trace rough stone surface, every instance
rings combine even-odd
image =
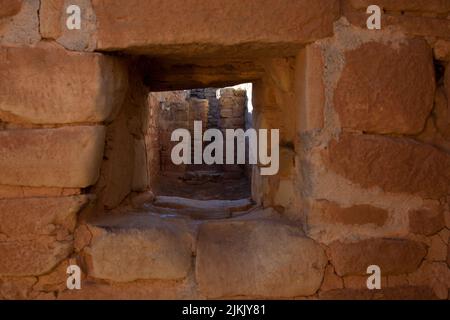
[[[225,2],[217,0],[209,1],[207,6],[200,0],[178,1],[132,0],[125,9],[121,0],[93,0],[93,7],[97,17],[98,29],[98,49],[104,50],[117,49],[138,49],[147,51],[164,53],[169,52],[165,45],[169,45],[169,50],[181,53],[210,53],[223,54],[224,46],[229,46],[231,53],[239,54],[239,46],[244,43],[251,44],[247,49],[266,47],[277,43],[297,45],[330,35],[332,31],[332,25],[338,14],[338,1],[331,0],[309,1],[286,1],[252,0],[246,1],[230,0]]]
[[[342,127],[374,133],[388,133],[411,134],[420,132],[423,128],[427,117],[430,113],[433,106],[435,84],[433,63],[431,50],[425,40],[410,40],[405,44],[400,44],[400,49],[380,43],[370,42],[362,45],[358,48],[345,54],[345,65],[334,94],[334,100],[335,108],[338,113]]]
[[[428,255],[427,253],[426,259],[430,261],[446,261],[447,255],[447,244],[441,236],[440,234],[437,234],[432,237],[431,238],[431,243],[428,250]]]
[[[409,219],[410,231],[417,234],[430,235],[434,234],[438,232],[445,227],[445,222],[443,212],[441,206],[432,206],[426,207],[418,210],[413,210],[409,212]]]
[[[37,198],[0,200],[0,254],[2,258],[0,262],[0,276],[15,276],[38,275],[48,272],[58,263],[69,255],[72,249],[72,234],[75,228],[77,214],[87,201],[87,196],[75,196],[71,197]]]
[[[373,265],[378,265],[381,269],[384,275],[408,273],[412,272],[418,268],[419,264],[427,252],[425,246],[420,243],[403,239],[385,239],[380,238],[376,239],[370,239],[352,243],[333,242],[329,247],[332,262],[338,275],[342,276],[351,275],[366,275],[368,266]]]
[[[0,200],[0,239],[6,240],[10,239],[21,240],[27,240],[35,238],[38,235],[45,235],[68,234],[74,231],[76,223],[76,215],[87,201],[87,197],[83,195],[82,196],[39,198],[13,199],[8,199]]]
[[[384,225],[388,217],[388,213],[387,210],[368,205],[356,205],[349,207],[343,207],[336,203],[324,200],[316,202],[313,210],[315,215],[320,214],[323,221],[327,223],[339,223],[347,225],[356,225],[373,224],[380,227]]]
[[[425,12],[420,12],[412,11],[401,14],[401,10],[396,12],[387,12],[383,14],[382,23],[384,29],[388,28],[400,31],[408,36],[419,37],[431,37],[449,40],[450,38],[450,20],[445,18],[445,13]],[[341,10],[348,21],[353,24],[362,28],[367,28],[366,25],[368,15],[366,14],[365,10],[356,10],[347,6],[345,6],[346,2],[342,2]],[[437,17],[438,14],[442,17]]]
[[[324,61],[320,47],[316,45],[309,45],[303,50],[302,50],[297,59],[298,64],[297,71],[302,75],[301,79],[296,81],[297,88],[298,92],[302,92],[304,97],[300,106],[299,129],[302,131],[318,130],[323,128],[324,124],[325,91],[325,87],[323,78],[324,68]]]
[[[328,265],[326,268],[323,281],[321,286],[320,289],[322,292],[327,291],[338,289],[342,289],[344,284],[342,278],[341,278],[337,275],[336,274],[332,265]]]
[[[435,294],[438,298],[443,299],[448,299],[449,294],[450,282],[450,269],[445,262],[432,262],[425,260],[422,264],[420,268],[413,273],[408,275],[408,282],[413,285],[420,286],[427,286],[432,287]]]
[[[122,111],[111,125],[107,126],[106,137],[105,156],[101,168],[101,173],[99,181],[96,186],[96,194],[99,194],[99,198],[106,208],[113,208],[119,205],[124,198],[131,192],[133,180],[134,164],[134,139],[129,130],[127,123],[128,116]]]
[[[191,242],[186,230],[175,225],[161,220],[152,220],[152,224],[143,229],[133,227],[127,228],[120,227],[111,231],[102,230],[92,241],[91,247],[87,249],[89,270],[89,275],[95,278],[107,279],[117,282],[127,282],[143,279],[180,280],[186,277],[191,267]]]
[[[388,192],[404,192],[421,195],[433,199],[438,199],[450,193],[450,156],[431,146],[403,138],[384,137],[372,135],[364,135],[360,136],[349,134],[341,134],[339,141],[333,140],[330,144],[326,161],[329,167],[335,172],[365,188],[379,187]]]
[[[39,20],[38,16],[39,4],[39,0],[25,0],[21,1],[7,0],[0,1],[0,45],[32,45],[38,42],[41,38],[39,32]]]
[[[52,129],[23,129],[0,131],[0,184],[11,185],[58,187],[86,187],[94,184],[98,177],[104,147],[105,131],[103,126],[75,126]]]
[[[5,122],[20,122],[42,124],[72,123],[83,122],[100,122],[111,118],[122,103],[127,85],[127,71],[117,58],[91,53],[75,53],[51,46],[43,46],[34,48],[5,47],[0,49],[0,119]]]
[[[433,50],[434,54],[434,55],[437,60],[449,61],[450,59],[450,41],[442,40],[441,39],[435,42]]]
[[[36,282],[36,278],[32,277],[23,277],[19,278],[13,277],[2,277],[0,280],[0,299],[13,300],[24,299],[28,299],[33,286]]]
[[[327,259],[323,251],[319,245],[310,239],[306,238],[298,228],[271,221],[241,221],[210,223],[204,224],[200,227],[197,246],[196,277],[201,293],[210,298],[239,296],[292,297],[306,295],[311,295],[318,290],[322,280]]]
[[[91,0],[46,0],[41,2],[39,13],[40,31],[43,38],[53,39],[66,48],[71,50],[82,51],[93,51],[96,47],[96,17],[91,4]],[[78,5],[81,9],[81,25],[80,29],[69,30],[66,26],[67,15],[66,10],[71,5]]]

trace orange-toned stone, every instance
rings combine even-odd
[[[321,286],[320,289],[322,291],[328,291],[336,289],[341,289],[344,287],[342,278],[339,277],[334,271],[334,269],[332,265],[328,265],[326,268],[323,281]]]
[[[3,299],[10,300],[28,299],[32,290],[33,285],[36,283],[37,279],[34,277],[0,277],[0,299],[5,300]]]
[[[319,244],[304,236],[299,226],[292,226],[279,223],[269,220],[245,220],[225,222],[205,223],[200,227],[197,246],[196,271],[196,277],[200,292],[208,298],[243,296],[276,297],[291,297],[312,295],[318,290],[321,284],[327,261],[324,251]]]
[[[367,275],[367,266],[374,265],[378,265],[381,269],[383,275],[391,275],[409,273],[417,269],[427,252],[423,244],[409,240],[401,239],[391,239],[375,238],[352,243],[334,242],[330,244],[330,248],[331,260],[338,275],[342,276],[351,275]]]
[[[88,201],[87,196],[62,197],[34,198],[8,199],[0,200],[0,211],[1,233],[7,237],[6,240],[30,240],[34,239],[40,235],[50,235],[55,234],[58,229],[64,229],[71,233],[74,231],[76,223],[76,215]]]
[[[0,131],[0,184],[41,187],[59,187],[80,188],[89,186],[95,183],[99,175],[99,171],[104,149],[105,131],[104,126],[72,126],[52,129],[23,129]]]
[[[304,131],[319,130],[323,128],[324,124],[325,93],[324,74],[324,62],[321,50],[319,46],[313,44],[308,46],[300,52],[296,59],[297,63],[296,70],[298,74],[296,78],[296,89],[301,98],[299,116],[299,130]]]
[[[0,45],[3,46],[7,45],[28,46],[36,44],[41,38],[39,32],[39,19],[38,14],[40,1],[30,0],[25,1],[9,0],[2,0],[0,3]],[[2,61],[3,57],[0,57],[0,61]]]
[[[329,151],[325,155],[327,165],[335,172],[365,188],[379,187],[388,192],[393,192],[417,194],[434,199],[438,199],[450,193],[450,155],[428,145],[404,138],[385,137],[370,135],[341,134],[339,141],[333,140],[329,146]]]
[[[118,59],[95,53],[76,53],[64,50],[57,46],[43,46],[33,48],[19,47],[4,47],[0,49],[0,74],[4,75],[0,79],[0,119],[6,122],[47,124],[89,122],[101,122],[112,118],[117,110],[122,104],[127,85],[127,70]]]
[[[0,3],[0,18],[8,17],[13,16],[19,12],[22,6],[22,0],[1,0]]]
[[[440,39],[435,43],[433,49],[435,57],[438,60],[449,61],[450,59],[450,41]]]
[[[445,227],[445,222],[442,208],[438,206],[431,206],[416,210],[411,210],[409,213],[409,219],[410,231],[417,234],[430,235],[434,234],[438,232]]]
[[[399,49],[391,45],[373,42],[366,43],[354,50],[348,51],[345,55],[345,65],[334,94],[334,106],[338,114],[342,127],[374,133],[390,133],[411,134],[420,132],[423,128],[427,117],[433,107],[435,84],[432,51],[425,40],[408,40],[405,44],[401,44]]]
[[[450,39],[450,20],[445,18],[437,18],[429,17],[428,15],[434,16],[436,13],[428,13],[427,16],[422,16],[414,12],[413,14],[403,15],[398,14],[384,13],[382,16],[382,28],[387,28],[389,27],[400,30],[408,36],[429,37],[433,37],[448,40]],[[342,2],[342,9],[343,14],[347,19],[352,24],[365,29],[368,16],[365,11],[360,10],[356,10],[350,6],[349,6],[347,2]]]
[[[321,201],[316,201],[314,207],[318,210],[313,213],[322,215],[321,219],[327,223],[341,223],[347,225],[356,225],[373,224],[377,226],[383,226],[388,218],[388,214],[387,210],[368,205],[355,205],[348,207],[343,207],[336,203],[325,200],[319,200]]]
[[[245,1],[233,0],[224,1],[210,0],[207,5],[198,0],[157,1],[153,0],[133,0],[128,2],[125,12],[122,0],[94,0],[92,3],[96,16],[98,28],[97,34],[98,42],[97,48],[101,50],[116,49],[125,49],[164,53],[174,49],[183,54],[224,54],[224,46],[228,46],[229,53],[237,54],[248,53],[249,44],[257,44],[258,49],[265,44],[282,43],[285,48],[290,44],[298,45],[331,35],[333,22],[339,17],[339,2],[334,0],[296,1],[283,0],[275,2],[268,0],[249,0]],[[247,50],[243,51],[237,48],[245,42]]]

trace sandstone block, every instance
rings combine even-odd
[[[382,19],[383,28],[391,27],[392,29],[399,30],[403,33],[409,36],[424,37],[433,37],[448,40],[450,39],[450,23],[449,19],[441,18],[431,18],[436,14],[430,13],[420,15],[416,12],[407,14],[400,14],[399,12],[391,14],[385,12]],[[351,8],[343,6],[342,10],[344,15],[350,23],[351,23],[362,28],[366,28],[367,15],[365,11],[357,11]]]
[[[66,48],[75,51],[93,51],[96,47],[96,18],[90,0],[46,0],[41,2],[39,13],[39,28],[43,38],[53,39]],[[81,9],[81,27],[78,31],[77,29],[69,30],[66,26],[66,21],[67,17],[66,10],[71,5],[78,5]]]
[[[325,92],[325,87],[323,77],[325,68],[320,46],[314,45],[309,45],[303,50],[302,50],[297,58],[297,64],[296,69],[300,76],[296,80],[296,90],[300,93],[303,98],[300,104],[299,126],[301,131],[319,130],[323,128],[324,122]]]
[[[440,234],[437,234],[432,237],[431,238],[431,242],[426,259],[429,261],[441,261],[445,262],[447,257],[447,249],[448,245],[447,244],[441,236]]]
[[[105,131],[103,126],[75,126],[52,129],[23,129],[0,131],[0,184],[11,185],[57,187],[67,187],[80,188],[89,186],[94,184],[98,177],[104,147]]]
[[[150,52],[165,51],[164,45],[185,46],[186,53],[193,54],[204,53],[205,49],[210,53],[224,55],[224,45],[232,48],[244,43],[268,43],[298,44],[325,37],[332,33],[332,24],[337,18],[339,9],[338,2],[333,0],[303,1],[290,1],[286,0],[275,2],[267,0],[251,0],[247,1],[231,0],[227,1],[213,0],[209,1],[207,6],[199,0],[161,2],[153,0],[134,0],[128,3],[124,13],[122,0],[95,0],[91,2],[96,15],[98,29],[97,34],[98,42],[97,49],[123,49],[144,50]],[[232,54],[237,54],[236,49],[230,49]],[[223,19],[224,14],[228,19]],[[146,32],[151,29],[152,33]]]
[[[449,61],[450,59],[450,41],[448,41],[440,39],[441,40],[436,41],[436,42],[433,49],[434,55],[437,60]]]
[[[88,198],[84,195],[80,196],[64,197],[35,198],[9,199],[0,200],[0,228],[2,237],[6,237],[6,240],[10,239],[19,240],[31,240],[35,238],[39,235],[54,235],[58,233],[73,233],[76,223],[77,214],[87,202]]]
[[[422,195],[427,198],[438,199],[450,193],[450,156],[431,146],[408,139],[376,136],[372,135],[363,135],[341,134],[339,141],[333,140],[329,146],[329,152],[325,157],[327,165],[335,172],[365,188],[377,186],[388,192],[402,192]]]
[[[88,200],[87,196],[74,196],[72,197],[30,198],[24,199],[10,199],[0,200],[0,256],[0,275],[15,276],[37,275],[46,273],[69,255],[72,249],[72,234],[75,229],[77,214]]]
[[[122,200],[131,192],[132,188],[134,171],[135,155],[134,137],[129,131],[127,123],[127,113],[121,112],[114,122],[107,127],[106,134],[106,141],[105,156],[101,168],[101,173],[100,178],[96,186],[100,200],[106,208],[113,208],[119,205]]]
[[[127,71],[117,58],[109,57],[95,53],[76,53],[50,46],[43,46],[34,48],[5,47],[0,49],[0,119],[6,122],[20,122],[42,124],[75,123],[80,122],[100,122],[111,119],[122,104],[127,85]]]
[[[428,286],[432,288],[436,296],[441,299],[448,299],[450,284],[450,269],[445,262],[433,262],[426,260],[421,264],[419,269],[412,273],[408,275],[408,282],[413,285],[420,286]]]
[[[334,268],[330,265],[328,265],[325,271],[324,278],[323,282],[320,289],[322,292],[327,291],[338,289],[342,289],[343,287],[343,280],[335,273]]]
[[[196,277],[201,292],[209,298],[240,296],[286,297],[310,295],[317,291],[322,280],[327,259],[320,245],[305,237],[297,227],[285,225],[271,221],[253,221],[241,221],[206,223],[200,227],[197,248]]]
[[[132,185],[132,191],[142,191],[146,190],[149,184],[148,181],[148,173],[145,143],[143,139],[142,140],[134,139],[134,165]]]
[[[367,267],[371,265],[378,265],[381,269],[383,275],[410,273],[417,269],[420,263],[425,256],[427,251],[424,245],[420,243],[408,240],[400,239],[388,239],[378,238],[365,240],[353,243],[342,243],[337,241],[330,244],[330,250],[331,260],[336,270],[337,274],[341,276],[352,275],[366,275]]]
[[[2,0],[0,3],[0,45],[22,45],[26,46],[33,45],[41,39],[39,32],[39,20],[38,16],[39,4],[40,1],[36,0],[24,0],[20,1],[12,0]]]
[[[316,218],[325,223],[333,224],[338,223],[346,225],[356,225],[373,224],[379,227],[383,226],[388,218],[388,214],[387,210],[368,205],[355,205],[348,207],[340,206],[339,204],[325,200],[314,201],[313,209],[312,209]]]
[[[362,45],[357,49],[349,51],[345,54],[345,65],[334,94],[334,105],[339,116],[342,127],[374,133],[388,133],[411,134],[420,132],[423,128],[427,117],[433,107],[435,85],[433,61],[431,49],[425,40],[408,40],[406,44],[399,44],[400,48],[379,43],[371,42]]]
[[[438,232],[445,227],[445,222],[442,208],[438,205],[434,205],[417,210],[413,210],[409,212],[409,219],[410,231],[413,233],[427,235],[432,235]]]
[[[87,249],[89,270],[89,275],[95,278],[107,279],[117,282],[129,282],[141,279],[179,280],[186,277],[191,266],[191,245],[186,230],[170,224],[161,222],[156,222],[143,229],[133,227],[129,228],[120,228],[110,231],[102,230],[91,242],[91,247]]]
[[[11,300],[15,300],[28,299],[33,286],[37,280],[33,277],[5,277],[0,279],[0,299]]]
[[[15,240],[0,242],[0,253],[2,257],[0,261],[0,275],[5,276],[22,276],[43,274],[48,272],[61,261],[67,257],[72,251],[72,241],[57,241],[53,236],[37,236],[33,241],[27,241]]]

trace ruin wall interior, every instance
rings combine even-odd
[[[213,299],[217,298],[318,299],[450,299],[450,0],[370,0],[245,0],[169,0],[0,0],[0,299]],[[169,136],[173,128],[191,127],[193,119],[228,128],[245,126],[244,117],[226,117],[245,105],[242,101],[221,114],[217,106],[228,95],[246,100],[237,90],[224,89],[224,96],[211,104],[212,99],[184,96],[202,88],[222,88],[252,82],[253,128],[280,129],[280,167],[277,175],[261,176],[259,165],[251,166],[251,205],[241,201],[239,214],[232,210],[227,218],[149,215],[142,212],[159,200],[155,190],[160,174],[170,166]],[[373,3],[383,7],[381,30],[368,30],[366,8]],[[70,3],[81,7],[81,30],[67,30],[65,9]],[[82,269],[82,290],[68,290],[66,268],[73,263]],[[379,265],[382,273],[381,290],[367,290],[367,266]],[[185,173],[189,168],[175,167],[170,170]]]

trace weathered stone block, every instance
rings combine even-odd
[[[323,128],[324,122],[325,92],[325,87],[323,78],[325,69],[321,49],[318,45],[310,45],[301,51],[296,60],[297,62],[296,71],[298,74],[295,80],[296,89],[297,93],[301,98],[299,116],[299,130],[304,131],[319,130]]]
[[[356,225],[373,224],[379,227],[383,226],[386,222],[388,215],[387,210],[368,205],[355,205],[348,207],[340,206],[339,204],[325,200],[314,201],[312,212],[313,210],[314,219],[326,223],[333,224],[338,223],[346,225]]]
[[[34,48],[16,47],[5,47],[0,49],[0,119],[6,122],[19,122],[43,124],[71,123],[84,122],[101,122],[109,119],[115,115],[115,111],[121,106],[127,85],[127,71],[117,58],[110,57],[95,53],[76,53],[64,50],[55,46],[43,46]]]
[[[72,236],[76,223],[76,215],[87,201],[87,196],[76,196],[72,197],[38,198],[0,200],[0,256],[0,276],[20,276],[44,274],[49,271],[61,261],[69,255],[72,250]]]
[[[409,219],[410,231],[417,234],[430,235],[434,234],[438,232],[445,227],[445,222],[442,208],[438,205],[427,207],[417,210],[413,210],[409,212]]]
[[[202,2],[197,0],[181,1],[150,1],[134,0],[128,3],[125,13],[122,0],[93,0],[93,7],[96,14],[98,29],[97,33],[98,43],[98,49],[124,49],[128,48],[139,49],[154,52],[164,50],[164,45],[185,45],[186,53],[196,54],[200,51],[224,55],[224,45],[233,47],[245,43],[253,43],[268,44],[281,43],[285,45],[291,43],[297,45],[328,36],[332,33],[332,24],[337,17],[339,9],[338,2],[333,0],[307,1],[280,1],[276,2],[264,0],[241,1],[237,0],[222,1],[216,0],[209,1],[207,6]],[[232,49],[232,53],[237,54],[236,50]],[[223,19],[224,14],[228,19]],[[180,20],[181,16],[185,18]]]
[[[57,187],[64,187],[83,188],[94,184],[99,176],[99,170],[103,154],[105,135],[105,130],[103,126],[73,126],[51,129],[23,129],[0,131],[0,184],[9,185]]]
[[[429,145],[423,144],[410,139],[386,137],[371,135],[364,135],[342,134],[338,141],[334,140],[330,143],[328,152],[325,157],[327,165],[338,174],[365,188],[375,187],[377,186],[388,192],[402,192],[422,195],[427,198],[438,199],[450,193],[450,156]]]
[[[274,221],[234,221],[232,222],[206,223],[200,227],[197,248],[196,275],[201,293],[210,298],[241,296],[292,297],[312,294],[318,290],[322,280],[327,259],[322,248],[318,244],[304,236],[298,227],[281,224]]]
[[[423,128],[426,120],[433,106],[435,85],[433,61],[431,49],[425,40],[409,40],[404,44],[398,44],[399,48],[381,43],[371,42],[362,45],[358,48],[347,52],[345,56],[345,65],[334,94],[334,105],[339,116],[342,127],[369,132],[411,134],[420,132]]]
[[[96,278],[107,279],[117,282],[128,282],[140,279],[154,279],[173,280],[182,279],[186,277],[191,267],[191,242],[186,230],[168,222],[152,220],[152,224],[142,228],[137,227],[116,228],[108,232],[108,228],[92,232],[97,235],[92,241],[91,247],[87,249],[89,270],[89,275]]]
[[[0,239],[9,240],[32,240],[42,235],[69,234],[74,232],[77,214],[83,206],[87,203],[88,199],[84,194],[79,196],[39,198],[30,198],[8,199],[0,200],[0,214],[1,234]]]
[[[54,237],[48,236],[39,236],[32,241],[18,241],[14,240],[10,241],[0,242],[0,253],[2,257],[0,261],[0,275],[13,276],[22,276],[43,274],[50,271],[56,265],[70,254],[72,250],[72,243],[69,241],[57,241]]]
[[[20,1],[10,0],[4,0],[0,2],[0,45],[22,45],[26,46],[33,45],[41,39],[39,32],[39,20],[38,16],[39,4],[40,1],[36,0],[24,0]]]
[[[416,270],[427,252],[425,246],[420,243],[403,239],[391,239],[375,238],[352,243],[333,242],[329,246],[332,264],[333,264],[338,275],[342,276],[351,275],[366,275],[367,267],[371,265],[377,265],[381,268],[383,275],[410,273]]]
[[[0,18],[8,17],[16,15],[20,10],[22,6],[22,0],[1,0],[0,3]]]
[[[41,5],[39,11],[39,29],[43,38],[51,39],[55,40],[69,50],[80,51],[93,51],[96,47],[96,17],[92,7],[91,0],[47,0],[41,1]],[[67,16],[66,9],[71,5],[78,5],[81,9],[81,27],[79,30],[75,29],[69,30],[66,26]]]

